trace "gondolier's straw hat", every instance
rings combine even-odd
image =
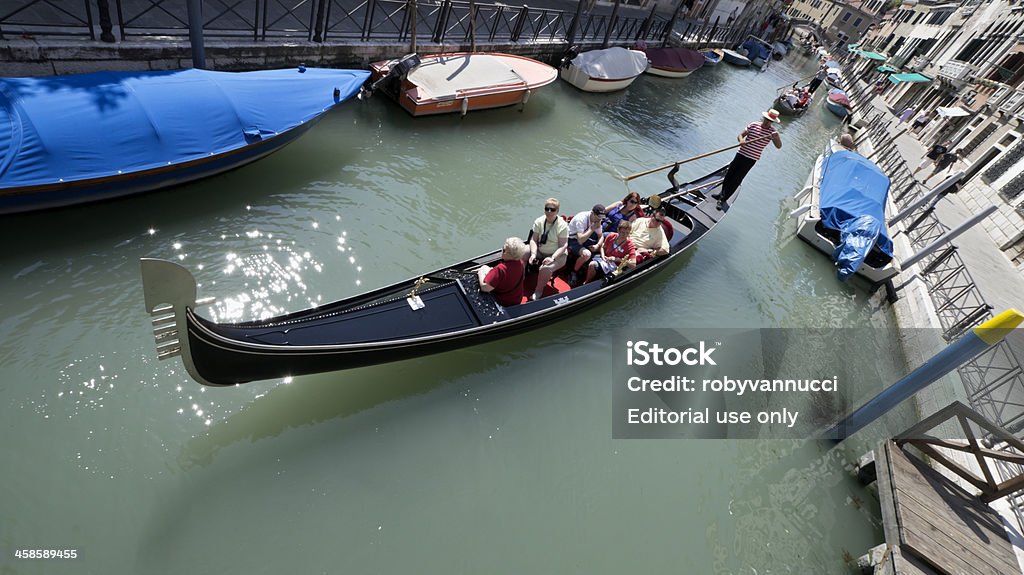
[[[776,123],[780,122],[779,117],[779,112],[774,109],[770,109],[762,114],[764,118]]]

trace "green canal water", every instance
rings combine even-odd
[[[256,164],[189,186],[105,204],[3,219],[0,264],[0,574],[327,573],[848,573],[848,559],[882,540],[872,498],[849,474],[849,462],[885,430],[870,429],[842,450],[811,440],[613,440],[611,416],[612,333],[626,327],[891,327],[889,310],[871,305],[863,289],[836,282],[830,262],[793,237],[792,200],[837,122],[818,102],[805,117],[782,124],[783,150],[768,149],[746,180],[730,215],[681,262],[625,296],[542,330],[461,351],[369,368],[226,388],[204,388],[187,377],[178,359],[158,363],[141,292],[139,257],[173,258],[195,272],[201,295],[218,297],[204,312],[219,319],[252,319],[338,299],[496,248],[507,236],[523,233],[549,196],[559,197],[567,214],[621,198],[627,189],[618,177],[733,144],[737,133],[771,104],[777,89],[814,70],[799,55],[762,73],[720,66],[678,81],[645,76],[623,93],[586,95],[561,81],[536,93],[523,111],[509,109],[415,120],[382,97],[346,103],[293,145]],[[18,549],[76,549],[76,560],[17,560]],[[902,358],[893,350],[859,357],[895,379]],[[731,153],[687,164],[682,172],[694,178],[728,162]],[[660,173],[629,184],[644,196],[665,190]],[[897,415],[885,424],[898,432],[908,417]]]

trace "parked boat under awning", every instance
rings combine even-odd
[[[958,106],[952,107],[937,107],[936,112],[941,116],[949,118],[954,117],[961,117],[971,115],[969,111],[963,109]]]
[[[922,74],[916,73],[911,73],[907,74],[893,74],[889,76],[889,80],[894,84],[907,83],[932,82],[932,79]]]

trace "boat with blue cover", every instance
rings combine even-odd
[[[800,238],[832,258],[837,268],[837,277],[843,282],[856,273],[875,284],[883,282],[900,272],[893,258],[893,243],[888,234],[885,222],[885,213],[890,184],[889,178],[877,165],[860,155],[832,142],[826,152],[819,157],[806,185],[796,197],[802,205],[795,213],[799,214],[797,233]]]
[[[221,72],[195,69],[151,72],[110,72],[38,78],[0,78],[0,215],[110,199],[188,182],[236,168],[276,151],[308,130],[325,112],[354,95],[369,76],[368,71],[298,67],[293,69],[244,72]]]

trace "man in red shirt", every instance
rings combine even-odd
[[[479,268],[478,276],[481,292],[489,292],[493,294],[497,303],[503,306],[511,306],[521,303],[523,296],[524,266],[523,261],[529,249],[520,238],[512,237],[505,241],[502,251],[502,261],[494,268],[484,265]]]
[[[780,122],[778,111],[772,109],[763,113],[761,122],[750,122],[737,138],[741,145],[730,165],[724,179],[721,192],[711,196],[719,202],[719,207],[733,195],[749,171],[760,157],[769,140],[773,142],[776,148],[781,149],[782,143],[779,134],[771,124]]]

